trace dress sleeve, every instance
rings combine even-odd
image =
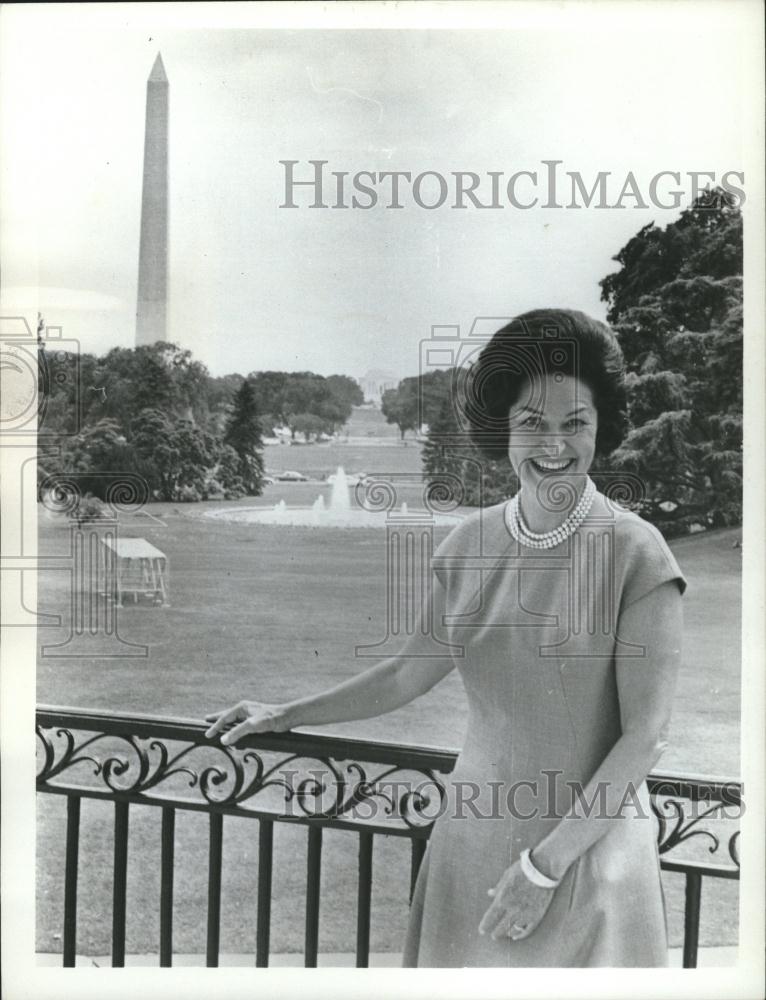
[[[682,596],[687,587],[687,581],[675,557],[658,529],[648,522],[640,520],[632,532],[631,543],[628,547],[628,560],[624,581],[621,603],[622,611],[663,583],[672,580],[677,582]]]

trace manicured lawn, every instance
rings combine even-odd
[[[300,472],[312,479],[320,479],[341,465],[347,473],[370,472],[412,472],[419,476],[421,472],[421,445],[411,438],[401,444],[395,436],[384,443],[370,445],[357,438],[346,442],[333,442],[305,445],[268,445],[264,450],[264,462],[266,471],[273,474],[289,469]]]
[[[119,627],[123,639],[151,647],[147,659],[40,659],[37,699],[43,703],[199,718],[242,697],[278,702],[337,682],[374,662],[354,658],[354,646],[378,642],[385,636],[385,532],[368,529],[335,531],[232,524],[200,517],[207,505],[155,505],[149,510],[162,524],[147,517],[124,518],[122,534],[147,538],[169,556],[171,605],[167,608],[127,607],[120,612]],[[730,776],[739,770],[739,614],[740,550],[731,547],[739,531],[724,531],[683,539],[673,546],[690,584],[685,602],[686,624],[684,667],[676,703],[671,747],[662,762],[662,768]],[[459,746],[466,713],[460,677],[455,672],[423,698],[385,717],[330,727],[326,731],[393,741]],[[111,806],[88,801],[83,806],[78,951],[104,955],[110,950]],[[240,953],[254,950],[257,871],[257,825],[247,820],[226,820],[221,950]],[[159,811],[146,807],[131,809],[127,950],[142,953],[158,949]],[[204,952],[207,845],[206,816],[186,813],[177,820],[175,946],[178,952]],[[356,845],[351,834],[328,831],[324,838],[320,950],[353,951],[356,914]],[[303,950],[306,829],[279,824],[275,839],[273,951]],[[64,799],[39,795],[38,854],[38,950],[58,951],[62,922]],[[376,837],[371,950],[399,950],[406,922],[409,854],[406,841]],[[736,942],[736,884],[706,884],[702,913],[702,944]],[[65,613],[70,596],[67,573],[41,573],[40,610]],[[277,484],[255,503],[310,503],[320,488],[315,484]],[[50,555],[67,551],[68,525],[40,516],[40,552]],[[672,941],[680,941],[682,892],[680,876],[667,879]],[[292,457],[324,446],[280,447],[291,456],[284,468],[301,468]],[[43,629],[42,642],[62,641],[64,630]],[[418,493],[415,487],[402,495],[411,503]],[[364,455],[359,467],[371,467]]]

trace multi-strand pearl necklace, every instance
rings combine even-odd
[[[514,539],[527,547],[545,549],[555,547],[572,535],[582,523],[590,511],[597,489],[589,477],[578,503],[561,525],[551,531],[540,533],[532,532],[525,523],[521,514],[518,492],[509,502],[506,509],[509,528]]]

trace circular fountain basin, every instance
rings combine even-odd
[[[463,519],[459,514],[434,514],[430,512],[401,510],[375,512],[353,507],[344,511],[333,511],[330,507],[319,513],[312,507],[287,507],[281,508],[277,507],[240,507],[206,512],[204,516],[226,521],[290,527],[345,528],[383,528],[393,520],[405,524],[410,518],[415,524],[422,518],[427,518],[428,522],[436,526],[454,526]]]
[[[355,528],[384,527],[393,521],[403,525],[409,520],[421,524],[425,522],[434,526],[453,526],[462,520],[462,515],[422,510],[410,511],[406,502],[402,502],[398,507],[376,510],[353,506],[351,500],[350,480],[340,466],[332,480],[332,489],[329,506],[322,495],[318,496],[312,506],[289,507],[283,499],[272,507],[258,506],[228,508],[206,512],[204,516],[226,521],[284,526],[331,528]]]

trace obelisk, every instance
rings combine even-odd
[[[168,246],[168,137],[169,85],[162,59],[158,54],[147,82],[144,158],[136,322],[136,346],[167,340]]]

